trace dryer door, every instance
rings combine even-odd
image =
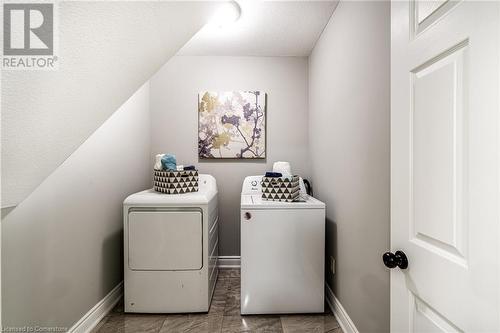
[[[203,267],[202,244],[203,240],[202,219],[202,210],[179,211],[169,210],[167,211],[130,211],[128,217],[128,264],[130,269],[135,270],[199,270]]]

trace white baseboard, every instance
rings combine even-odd
[[[123,294],[123,281],[122,281],[100,301],[91,309],[77,322],[70,328],[68,332],[77,333],[88,333],[111,311],[121,298]]]
[[[341,304],[334,294],[330,287],[325,282],[325,289],[326,299],[329,306],[341,327],[344,333],[359,333],[359,332],[354,324]]]
[[[219,256],[218,259],[218,267],[221,268],[240,268],[241,264],[241,260],[240,256]]]

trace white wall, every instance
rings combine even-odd
[[[2,318],[4,326],[60,326],[69,328],[121,281],[123,269],[122,204],[124,198],[131,193],[150,187],[150,170],[149,166],[150,146],[149,83],[142,87],[127,101],[25,200],[2,219]],[[31,162],[25,159],[24,165]]]
[[[15,205],[22,201],[144,83],[188,40],[203,26],[216,6],[216,2],[139,1],[135,2],[114,1],[59,2],[59,54],[59,69],[55,71],[2,71],[2,122],[1,126],[2,148],[2,208]],[[25,167],[27,159],[33,162],[36,167]]]
[[[327,280],[360,332],[389,332],[389,274],[381,262],[381,254],[389,248],[389,206],[390,162],[389,158],[390,66],[390,2],[340,2],[310,57],[309,64],[309,101],[310,123],[309,131],[311,162],[316,196],[327,203],[327,260],[331,254],[336,258],[337,268],[333,277],[327,268]]]
[[[175,56],[151,79],[152,145],[152,155],[162,152],[173,152],[181,164],[196,164],[201,172],[214,175],[217,180],[219,192],[220,238],[220,255],[239,255],[240,251],[239,205],[242,182],[245,176],[259,174],[272,169],[273,162],[280,160],[290,161],[294,172],[306,177],[310,175],[308,156],[308,134],[307,89],[308,71],[307,58],[297,57],[243,57]],[[197,149],[198,119],[198,93],[204,90],[220,91],[243,90],[261,90],[267,92],[267,161],[223,161],[199,162]]]

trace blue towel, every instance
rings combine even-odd
[[[176,170],[176,159],[175,155],[171,154],[166,154],[162,157],[161,162],[162,165],[164,170]]]
[[[271,177],[273,178],[282,177],[282,174],[277,172],[266,172],[265,177]]]

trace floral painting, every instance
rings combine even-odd
[[[198,142],[199,158],[204,159],[224,158],[241,159],[262,159],[266,157],[266,94],[258,91],[212,92],[206,91],[200,93],[198,98],[199,116]]]

